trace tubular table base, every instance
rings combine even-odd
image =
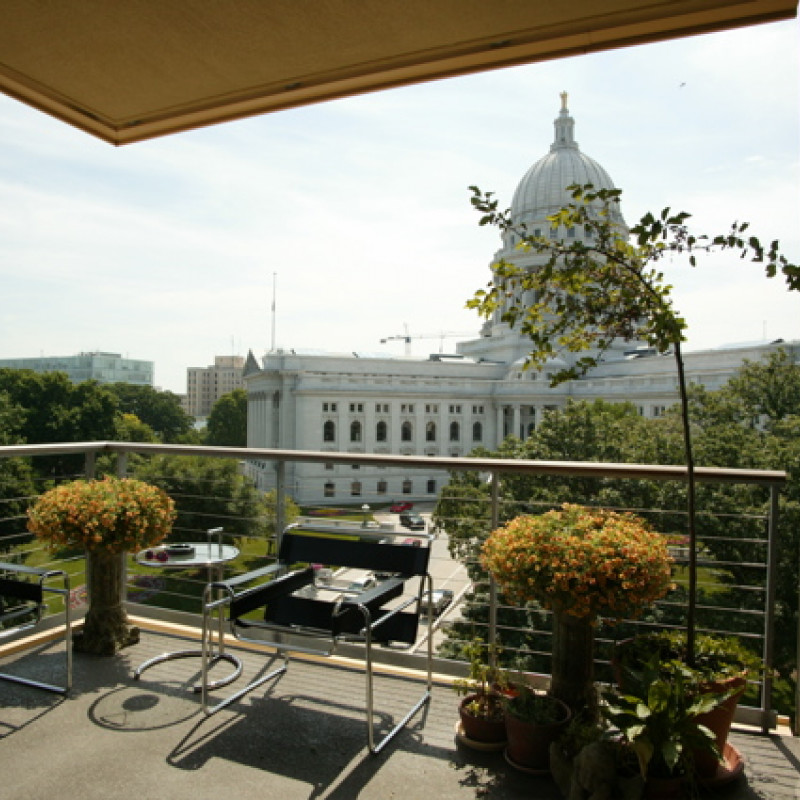
[[[233,665],[235,669],[229,675],[208,684],[208,689],[212,690],[226,686],[233,682],[241,675],[243,667],[240,659],[232,654],[226,652],[213,655],[209,660],[212,667],[218,662],[224,660]],[[194,657],[202,658],[203,654],[201,650],[180,650],[182,651],[166,652],[152,658],[141,664],[135,671],[133,676],[134,680],[138,680],[143,672],[151,667],[164,662],[178,659]],[[202,693],[202,684],[194,684],[193,693]]]

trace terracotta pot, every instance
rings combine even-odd
[[[563,719],[558,722],[546,724],[537,724],[521,720],[510,713],[506,713],[505,726],[508,741],[506,749],[507,759],[514,765],[526,770],[546,772],[550,767],[550,744],[558,739],[568,724],[571,716],[570,707],[556,698],[551,698],[563,708]]]
[[[465,707],[471,702],[476,699],[477,695],[473,694],[465,697],[459,707],[462,730],[466,739],[482,743],[502,743],[506,741],[506,733],[505,722],[501,714],[497,719],[487,719],[475,716]]]
[[[703,684],[701,688],[704,693],[715,692],[721,694],[733,691],[732,695],[719,706],[711,711],[697,716],[697,721],[711,730],[714,735],[716,744],[720,753],[724,753],[733,718],[739,701],[746,688],[746,678],[742,676],[732,676],[724,680]],[[713,777],[717,771],[720,761],[713,753],[703,750],[694,753],[695,772],[701,779]]]

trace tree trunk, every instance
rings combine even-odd
[[[693,668],[695,664],[696,600],[697,588],[697,543],[696,520],[696,484],[688,396],[680,340],[674,342],[674,352],[678,376],[685,455],[687,470],[687,521],[689,541],[688,588],[688,601],[686,625],[687,629],[687,664]]]
[[[552,675],[550,694],[567,704],[572,712],[573,716],[580,716],[585,719],[595,719],[597,714],[597,698],[594,682],[594,628],[589,617],[578,617],[562,612],[555,612],[553,618]]]
[[[114,656],[121,648],[137,643],[139,639],[139,629],[128,624],[128,619],[122,599],[123,579],[123,554],[101,550],[87,552],[87,580],[90,605],[85,620],[82,632],[75,636],[74,645],[76,651],[103,656]]]

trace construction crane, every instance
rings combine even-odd
[[[397,335],[391,335],[381,339],[380,342],[384,344],[390,341],[403,341],[405,345],[405,356],[411,356],[411,344],[412,340],[425,339],[440,339],[440,346],[439,353],[443,352],[443,340],[450,337],[459,338],[473,337],[475,335],[474,331],[467,332],[441,331],[437,333],[423,334],[410,334],[408,330],[408,324],[404,325],[405,333]]]

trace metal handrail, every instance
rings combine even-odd
[[[495,527],[500,521],[500,483],[502,476],[510,474],[571,477],[683,482],[687,480],[687,468],[679,465],[661,465],[455,457],[438,457],[231,447],[97,441],[93,442],[0,446],[0,458],[37,457],[61,454],[84,454],[86,461],[85,475],[92,477],[97,456],[103,454],[118,455],[117,474],[126,475],[128,454],[211,457],[249,461],[269,461],[276,465],[277,491],[276,530],[284,524],[283,503],[285,497],[284,476],[286,463],[293,462],[402,467],[406,469],[446,470],[456,472],[479,472],[489,483],[490,520]],[[743,483],[768,487],[770,494],[767,545],[764,620],[764,658],[769,668],[773,660],[774,638],[772,634],[775,599],[775,573],[777,561],[777,532],[778,494],[788,477],[785,471],[696,467],[695,476],[699,483]],[[488,642],[495,642],[497,626],[497,593],[490,582]],[[767,679],[762,696],[762,725],[766,727],[766,712],[771,706],[771,684]],[[800,713],[800,693],[797,706]]]

